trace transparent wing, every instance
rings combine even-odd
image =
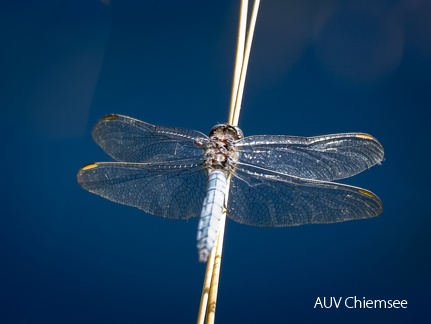
[[[173,219],[186,219],[199,216],[205,194],[206,170],[194,160],[187,160],[180,164],[176,163],[141,163],[107,162],[90,164],[83,167],[77,174],[78,182],[84,189],[115,202],[136,207],[156,216]]]
[[[246,137],[237,144],[240,162],[261,167],[296,177],[308,179],[328,181],[350,177],[382,161],[384,153],[382,145],[371,135],[360,133],[345,133],[311,137],[301,137],[277,135],[261,135]]]
[[[313,181],[296,178],[274,172],[261,170],[253,167],[238,166],[231,181],[228,205],[228,217],[242,224],[260,227],[279,227],[321,223],[332,223],[351,220],[374,217],[380,214],[383,208],[381,200],[374,194],[367,190],[355,187],[323,181]]]
[[[101,148],[113,158],[118,161],[129,162],[152,162],[170,160],[180,160],[194,157],[203,156],[203,150],[195,144],[197,142],[202,143],[208,140],[207,136],[197,131],[185,129],[170,127],[155,126],[126,116],[116,115],[107,115],[98,121],[93,129],[92,134],[95,141]]]

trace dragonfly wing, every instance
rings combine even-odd
[[[200,132],[192,130],[170,127],[155,126],[126,116],[116,115],[107,115],[98,121],[93,129],[92,134],[95,141],[101,148],[113,158],[118,161],[129,162],[152,162],[170,160],[180,160],[188,158],[203,156],[203,151],[196,143],[206,142],[209,138]]]
[[[277,135],[261,135],[246,137],[237,144],[240,162],[261,167],[296,177],[308,179],[328,181],[350,177],[381,162],[383,158],[384,152],[382,145],[371,135],[360,133],[345,133],[311,137],[301,137]]]
[[[84,166],[77,174],[78,183],[87,190],[115,202],[139,208],[148,213],[161,217],[173,219],[186,219],[199,216],[205,194],[206,170],[194,161],[185,161],[182,166],[172,163],[141,163],[109,162],[95,163]]]
[[[231,179],[228,207],[228,216],[237,222],[248,225],[260,227],[280,227],[301,225],[305,224],[330,223],[374,217],[382,212],[382,202],[376,195],[367,190],[351,186],[322,181],[311,181],[293,177],[269,171],[263,172],[256,168],[239,166],[235,171],[235,176]]]

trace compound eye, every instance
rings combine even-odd
[[[223,135],[223,134],[232,136],[235,140],[238,140],[244,138],[243,133],[239,127],[226,124],[216,124],[211,130],[209,136],[214,136],[217,132],[221,135]]]
[[[235,126],[228,125],[228,130],[229,134],[233,136],[236,140],[242,139],[244,136],[242,131],[239,127]]]
[[[238,139],[243,139],[244,137],[244,135],[242,131],[239,127],[235,127],[237,132]]]
[[[210,137],[214,135],[214,134],[218,132],[219,133],[223,133],[223,132],[227,125],[225,124],[218,124],[213,127],[212,128],[209,134]]]

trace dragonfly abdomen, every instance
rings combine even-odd
[[[213,170],[209,172],[206,196],[204,200],[198,227],[197,241],[198,241],[197,245],[200,262],[206,262],[211,251],[215,243],[219,226],[219,222],[225,206],[225,198],[227,190],[227,179],[225,173],[219,170]]]

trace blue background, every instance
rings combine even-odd
[[[179,1],[175,2],[42,0],[38,1],[1,1],[0,8],[1,205],[0,218],[0,323],[192,323],[196,320],[205,266],[198,263],[195,243],[197,220],[177,221],[161,219],[92,195],[78,186],[75,173],[83,164],[110,159],[91,139],[91,126],[108,112],[128,115],[154,124],[192,128],[207,133],[214,124],[227,121],[239,10],[239,1]],[[431,2],[416,0],[380,1],[273,1],[263,1],[258,19],[239,125],[246,135],[263,134],[315,135],[357,131],[370,133],[382,141],[386,158],[383,164],[342,182],[373,190],[383,200],[385,210],[379,218],[335,224],[276,229],[258,229],[227,222],[216,319],[218,323],[381,323],[431,323],[430,203],[431,11]],[[313,309],[317,297],[352,297],[372,299],[407,299],[408,309]]]

